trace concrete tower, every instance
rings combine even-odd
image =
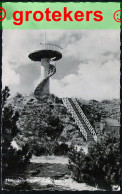
[[[34,92],[34,94],[36,98],[40,98],[42,95],[49,94],[50,89],[49,88],[49,79],[56,71],[56,69],[54,65],[53,66],[53,62],[58,60],[62,58],[61,48],[58,46],[50,44],[44,44],[43,46],[42,44],[42,49],[34,52],[30,54],[29,53],[29,58],[34,61],[40,61],[41,63],[41,82],[37,87]]]

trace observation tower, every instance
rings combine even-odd
[[[50,89],[49,84],[49,78],[56,72],[56,68],[54,64],[55,62],[56,61],[62,58],[61,47],[57,46],[58,45],[48,44],[41,44],[41,50],[34,51],[33,53],[30,53],[28,57],[32,60],[35,61],[40,61],[41,65],[41,82],[36,88],[34,92],[34,94],[37,99],[41,98],[41,96],[49,94]]]
[[[62,58],[61,48],[58,46],[50,44],[45,44],[47,43],[43,44],[41,50],[34,51],[33,53],[29,54],[29,58],[34,61],[40,61],[41,67],[41,81],[39,85],[36,88],[34,92],[34,96],[39,100],[40,100],[42,96],[50,94],[49,93],[49,78],[56,72],[56,68],[54,64],[55,62],[56,61]],[[67,109],[72,115],[72,116],[74,119],[77,126],[79,127],[80,131],[87,142],[92,141],[98,142],[97,141],[97,137],[96,132],[91,125],[89,121],[82,110],[78,100],[77,99],[67,98],[63,98],[62,100]]]

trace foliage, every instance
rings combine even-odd
[[[10,93],[10,90],[8,86],[4,86],[6,87],[2,90],[2,109],[5,104],[7,99],[10,95],[9,91]]]
[[[69,149],[68,145],[64,143],[60,143],[62,144],[56,146],[54,152],[55,155],[66,155],[68,153]]]
[[[18,130],[16,126],[16,123],[19,117],[19,113],[17,112],[14,113],[14,112],[11,105],[8,105],[8,106],[4,108],[2,116],[2,133],[5,140],[8,134],[10,136],[9,140],[10,139],[11,142],[13,138],[16,134],[17,134]]]
[[[101,138],[97,144],[93,143],[88,148],[88,153],[89,154],[85,155],[82,150],[78,152],[72,148],[69,155],[70,160],[69,167],[72,172],[73,178],[78,182],[85,182],[92,185],[96,186],[96,185],[104,189],[112,189],[112,185],[119,185],[120,169],[120,154],[119,139],[120,138],[115,135],[110,134],[106,134],[104,138]]]
[[[16,98],[21,98],[22,96],[22,94],[21,93],[17,93]]]
[[[41,98],[41,102],[35,102],[35,105],[33,102],[30,104],[27,103],[21,113],[22,116],[19,121],[20,131],[19,135],[18,133],[18,139],[21,134],[23,138],[24,137],[28,139],[27,140],[31,146],[31,150],[35,153],[34,154],[38,155],[42,153],[43,154],[49,155],[54,153],[54,149],[57,143],[57,140],[63,130],[63,125],[61,120],[59,116],[58,110],[54,107],[53,102],[47,100],[45,96]]]
[[[110,102],[110,100],[104,99],[106,100],[102,100],[101,102],[107,104],[111,103]]]
[[[61,98],[55,97],[55,103],[61,103],[62,104],[63,103]]]
[[[11,146],[11,143],[14,138],[15,138],[19,131],[16,124],[19,118],[19,114],[18,112],[13,110],[12,106],[10,105],[5,106],[6,100],[7,102],[7,97],[9,97],[9,89],[7,86],[2,93],[4,97],[3,100],[4,98],[3,104],[4,104],[2,112],[2,172],[3,180],[10,172],[14,173],[12,172],[16,169],[20,169],[20,168],[25,166],[28,163],[31,156],[31,155],[28,150],[29,150],[29,148],[27,144],[23,146],[21,150],[18,150],[18,151]]]

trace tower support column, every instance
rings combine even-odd
[[[42,79],[45,79],[47,77],[49,70],[49,65],[50,67],[49,60],[48,58],[44,58],[42,59],[41,60],[41,75]]]
[[[49,65],[49,59],[47,58],[42,58],[41,61],[41,80],[45,79],[47,77],[49,70],[50,63]],[[46,83],[44,88],[43,89],[43,93],[45,94],[49,94],[49,78]]]

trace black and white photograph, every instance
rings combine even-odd
[[[20,30],[11,29],[2,31],[2,137],[1,141],[2,145],[2,189],[7,190],[19,190],[60,191],[120,191],[120,30],[51,30],[47,29],[41,30]]]

